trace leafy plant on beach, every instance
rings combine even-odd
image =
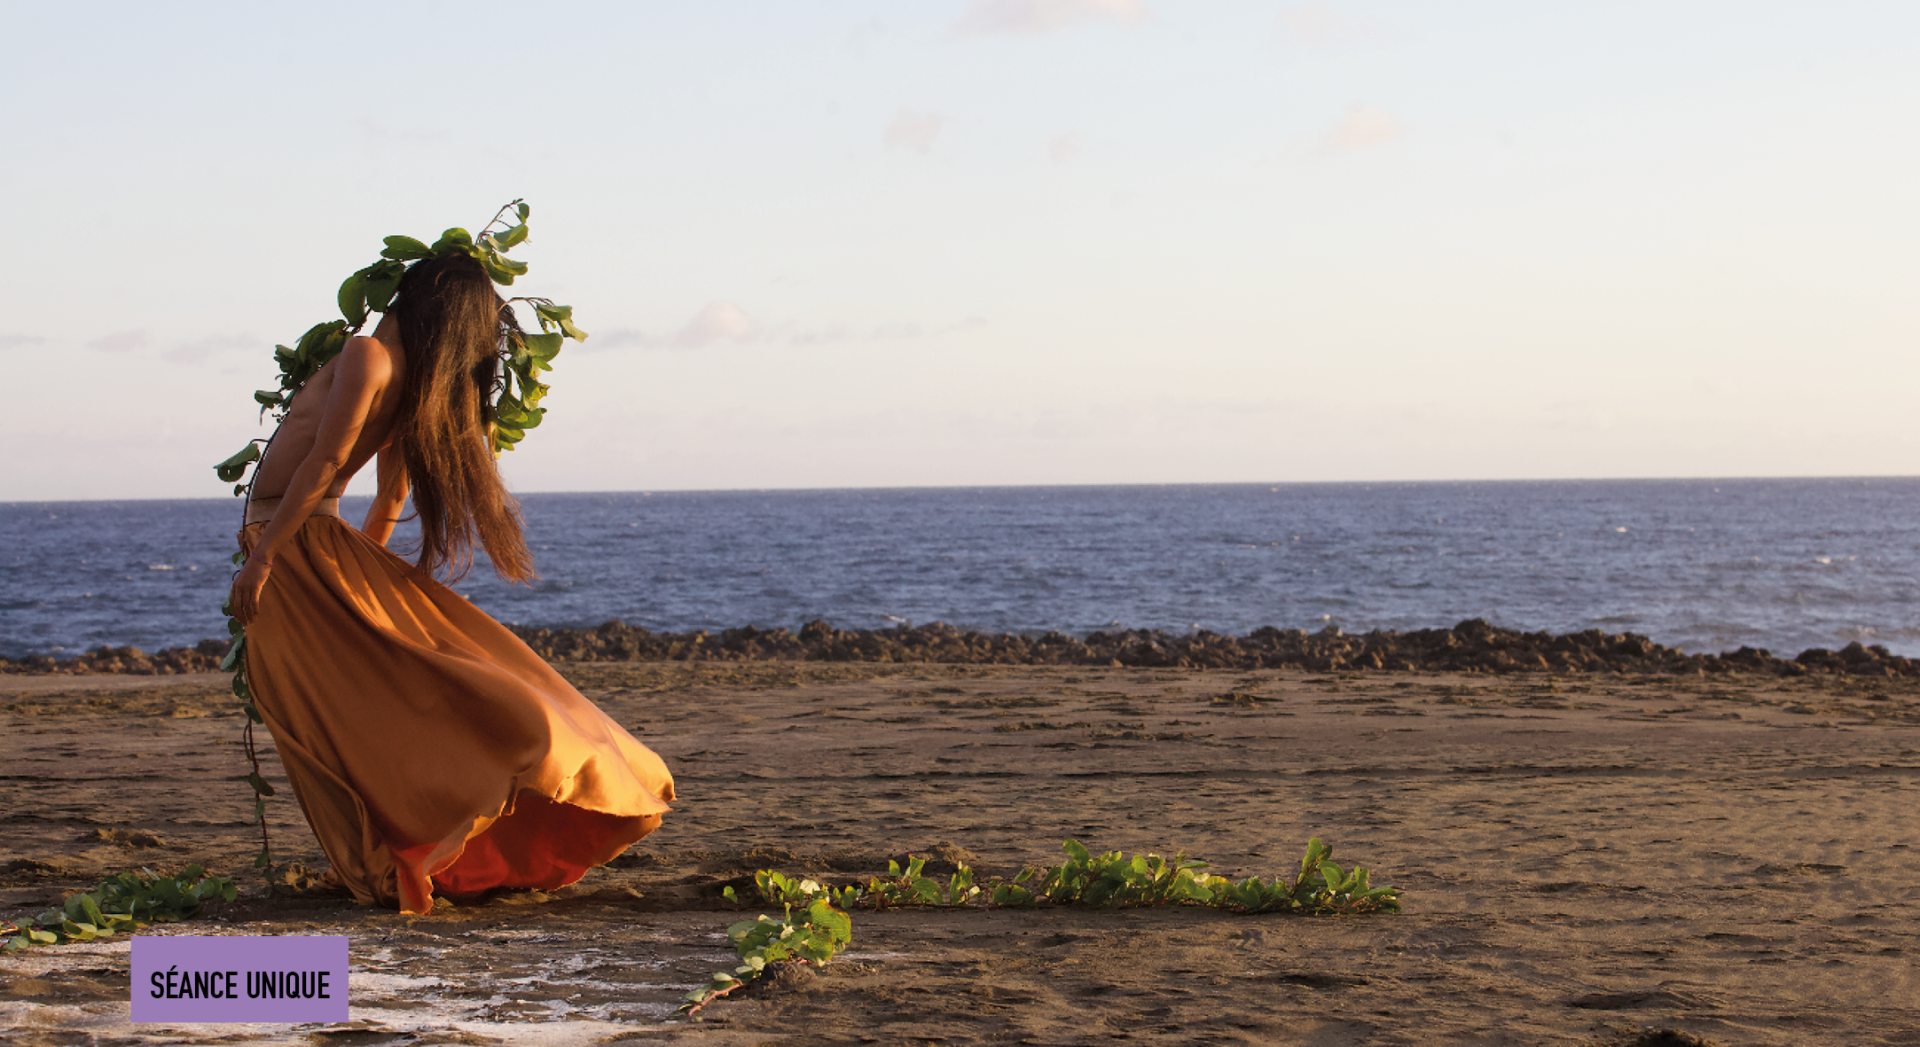
[[[387,312],[409,263],[451,253],[464,254],[477,260],[496,284],[509,285],[529,270],[526,263],[510,259],[507,252],[528,239],[529,205],[517,198],[501,208],[476,237],[463,228],[449,228],[432,245],[404,235],[386,236],[379,259],[346,278],[335,296],[342,317],[313,325],[291,346],[275,345],[274,359],[279,371],[277,388],[255,391],[253,398],[263,416],[270,412],[282,422],[305,384],[364,327],[371,314]],[[538,406],[550,387],[539,381],[569,337],[582,342],[589,336],[572,322],[572,308],[542,297],[515,297],[508,304],[524,302],[533,309],[540,333],[511,332],[503,348],[489,433],[495,456],[514,447],[544,419],[545,408]],[[220,669],[233,674],[232,688],[247,719],[243,738],[251,772],[245,778],[254,792],[254,822],[261,826],[262,848],[253,863],[267,874],[269,893],[273,890],[271,847],[264,816],[265,800],[275,792],[263,776],[252,727],[264,723],[245,671],[245,630],[223,603],[232,643]],[[246,472],[263,459],[268,439],[256,438],[213,468],[221,481],[234,484],[234,495],[247,492]],[[237,551],[231,559],[237,567],[246,557]]]
[[[118,931],[139,929],[153,923],[183,920],[198,914],[204,902],[217,897],[232,902],[238,895],[230,878],[208,875],[200,865],[191,865],[175,876],[161,877],[148,870],[124,873],[101,882],[94,891],[68,897],[60,908],[48,910],[23,926],[0,920],[0,935],[9,935],[0,951],[13,952],[33,947],[110,937]]]
[[[762,869],[755,874],[756,889],[764,903],[776,905],[807,905],[821,897],[825,897],[833,904],[844,908],[859,903],[864,893],[858,886],[849,886],[838,889],[828,888],[811,879],[797,879],[772,869]],[[724,898],[736,904],[744,904],[732,887],[726,887],[722,893]]]
[[[889,860],[887,879],[869,878],[865,885],[864,898],[871,907],[877,910],[917,906],[951,907],[975,904],[986,900],[981,887],[975,884],[973,871],[963,863],[956,863],[956,868],[945,884],[923,873],[927,859],[909,854],[905,868],[896,861]]]
[[[1372,886],[1367,868],[1345,869],[1331,861],[1332,848],[1317,837],[1309,840],[1298,875],[1290,881],[1280,875],[1266,882],[1255,876],[1238,882],[1206,872],[1210,863],[1177,854],[1169,859],[1150,853],[1130,857],[1121,852],[1093,853],[1074,839],[1063,842],[1066,860],[1059,865],[1028,867],[1011,879],[977,882],[976,873],[962,862],[944,883],[924,872],[926,859],[910,856],[905,868],[890,860],[888,878],[869,877],[861,887],[824,888],[810,880],[796,881],[768,869],[755,875],[763,900],[776,904],[796,902],[816,892],[831,891],[836,904],[871,908],[930,907],[1023,908],[1066,905],[1119,908],[1191,904],[1248,914],[1353,915],[1400,911],[1399,890]]]
[[[793,904],[786,904],[783,918],[776,920],[763,914],[754,919],[733,924],[727,933],[742,962],[730,972],[714,972],[707,985],[688,995],[680,1011],[691,1016],[707,1005],[745,987],[780,964],[795,963],[822,965],[851,943],[851,921],[847,914],[833,906],[824,887],[796,912]],[[798,882],[820,887],[811,880]]]
[[[1400,891],[1390,886],[1372,887],[1367,868],[1346,869],[1330,861],[1332,848],[1317,837],[1309,840],[1295,879],[1250,877],[1238,882],[1205,872],[1210,863],[1177,854],[1169,859],[1150,853],[1129,857],[1120,851],[1095,854],[1074,839],[1062,842],[1066,860],[1057,866],[1028,866],[1011,880],[992,878],[982,885],[971,868],[960,862],[944,882],[925,873],[926,859],[909,855],[906,866],[889,860],[887,877],[835,888],[766,868],[755,873],[755,887],[762,903],[784,906],[788,915],[778,922],[766,916],[733,925],[729,932],[744,962],[733,971],[716,973],[708,984],[690,994],[680,1010],[690,1016],[708,1004],[753,982],[779,960],[823,964],[850,941],[850,919],[842,910],[859,906],[875,910],[906,907],[987,909],[1074,906],[1106,908],[1200,905],[1238,914],[1351,915],[1401,912]],[[810,951],[765,952],[765,941],[803,943]],[[742,900],[730,886],[722,896],[739,904]]]

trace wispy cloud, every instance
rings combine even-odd
[[[599,352],[633,347],[652,348],[664,345],[666,340],[642,330],[630,328],[595,330],[589,340],[576,346],[565,346],[562,351],[575,354]]]
[[[1329,131],[1323,140],[1319,152],[1322,156],[1353,153],[1396,140],[1405,134],[1403,126],[1389,114],[1368,106],[1356,104],[1336,127]]]
[[[1057,134],[1050,138],[1047,144],[1047,155],[1054,165],[1065,165],[1078,158],[1083,148],[1082,142],[1078,133],[1069,131]]]
[[[672,344],[689,348],[703,348],[714,344],[752,340],[760,331],[760,325],[737,305],[729,301],[715,301],[704,306],[672,339]]]
[[[1102,23],[1136,24],[1152,20],[1152,13],[1141,0],[977,0],[954,27],[955,34],[968,36],[991,35],[1037,35]]]
[[[43,344],[48,340],[42,336],[13,334],[0,334],[0,349],[8,349],[33,345]]]
[[[677,348],[682,349],[700,349],[724,344],[757,341],[764,335],[766,329],[737,304],[722,299],[708,303],[695,313],[679,330],[668,333],[629,328],[601,331],[573,352],[596,352],[632,347],[647,349]]]
[[[784,326],[773,333],[774,339],[795,345],[810,346],[849,343],[916,340],[971,331],[988,326],[984,317],[974,316],[959,321],[930,325],[911,322],[872,325],[830,324],[815,328]]]
[[[110,334],[93,340],[87,343],[89,347],[100,351],[117,353],[130,351],[147,344],[148,338],[144,330],[137,329]]]
[[[186,364],[195,364],[203,362],[214,355],[250,349],[261,350],[266,344],[260,339],[246,335],[211,335],[180,342],[159,357],[165,361]]]
[[[901,110],[888,125],[882,136],[883,144],[890,149],[907,149],[924,154],[930,151],[945,125],[950,122],[950,118],[939,113],[910,110]]]

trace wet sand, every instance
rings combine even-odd
[[[118,870],[203,863],[241,881],[251,896],[161,933],[344,933],[352,937],[354,1026],[130,1026],[126,943],[45,948],[0,959],[0,1022],[21,1043],[599,1043],[618,1039],[712,1044],[903,1043],[1596,1044],[1664,1026],[1729,1044],[1920,1044],[1913,969],[1919,938],[1920,683],[1856,678],[1465,676],[907,665],[592,663],[564,667],[570,678],[669,761],[683,796],[663,829],[613,865],[554,895],[518,893],[409,918],[317,893],[260,900],[235,704],[218,678],[8,677],[0,694],[0,915],[16,919]],[[995,873],[1053,859],[1068,836],[1100,849],[1187,851],[1231,876],[1288,871],[1312,834],[1405,892],[1405,914],[1339,919],[1231,916],[1202,910],[854,913],[854,950],[833,964],[713,1005],[702,1023],[668,1020],[682,995],[733,960],[721,932],[735,917],[715,896],[728,879],[767,865],[833,877],[881,871],[888,856],[950,844]],[[285,788],[269,812],[279,858],[323,864]]]

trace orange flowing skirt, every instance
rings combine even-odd
[[[244,652],[249,684],[299,802],[336,875],[359,901],[421,914],[431,909],[434,891],[457,897],[501,887],[553,889],[577,881],[588,869],[607,862],[657,827],[675,792],[665,763],[576,690],[518,638],[460,596],[335,517],[314,516],[277,551]],[[252,524],[241,535],[249,548],[264,525]]]

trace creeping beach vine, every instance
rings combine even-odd
[[[271,412],[276,422],[284,420],[305,383],[342,350],[348,339],[362,330],[371,314],[387,312],[410,263],[450,253],[466,254],[479,262],[495,283],[508,287],[529,270],[526,263],[507,257],[510,250],[528,239],[529,205],[517,198],[501,208],[476,236],[463,228],[448,228],[432,245],[405,235],[386,236],[379,259],[346,277],[335,296],[342,317],[313,325],[290,346],[276,344],[273,357],[279,369],[277,388],[256,391],[252,396],[263,418]],[[572,308],[543,297],[515,297],[507,304],[524,303],[533,309],[540,333],[511,332],[499,351],[500,363],[489,420],[490,441],[495,456],[512,449],[543,421],[546,409],[539,405],[550,387],[539,380],[569,338],[582,342],[589,336],[572,322]],[[263,776],[253,734],[254,725],[264,723],[245,669],[246,631],[223,602],[232,643],[219,669],[233,674],[232,688],[246,718],[243,741],[251,769],[246,778],[254,793],[254,821],[261,826],[262,849],[253,864],[265,871],[271,893],[273,864],[263,802],[275,792]],[[263,459],[269,438],[256,438],[213,468],[237,497],[248,492],[247,471]],[[238,566],[245,559],[237,551],[231,561]]]
[[[232,901],[238,896],[230,878],[208,875],[200,865],[191,865],[175,876],[163,877],[146,870],[124,873],[101,882],[94,891],[70,896],[61,906],[19,925],[0,920],[0,935],[6,938],[0,951],[13,952],[36,946],[95,940],[123,930],[137,930],[153,923],[183,920],[198,914],[203,902],[216,898]]]
[[[785,914],[777,920],[765,915],[732,925],[727,933],[742,962],[731,971],[715,972],[706,985],[689,994],[679,1011],[692,1017],[707,1005],[749,985],[781,963],[823,964],[851,944],[851,919],[844,910],[861,907],[877,910],[904,907],[970,909],[1082,906],[1110,908],[1199,905],[1244,915],[1269,914],[1332,916],[1400,912],[1400,890],[1371,884],[1367,868],[1346,869],[1331,862],[1332,848],[1317,837],[1309,839],[1297,878],[1247,879],[1237,882],[1205,872],[1210,863],[1177,854],[1169,859],[1150,853],[1130,857],[1120,852],[1093,853],[1076,840],[1063,841],[1067,860],[1057,866],[1027,867],[1011,880],[977,881],[973,870],[960,862],[945,883],[925,874],[926,859],[909,856],[906,866],[890,860],[887,876],[836,888],[764,868],[755,874],[755,889],[764,904],[784,906]],[[746,904],[730,886],[722,895],[737,904]]]

